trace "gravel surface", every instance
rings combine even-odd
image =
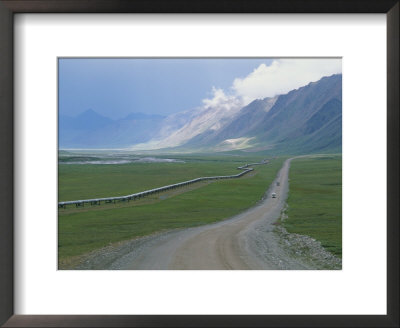
[[[284,164],[278,175],[265,194],[263,200],[257,205],[234,217],[220,222],[199,227],[162,232],[109,246],[85,255],[75,269],[184,269],[216,270],[227,269],[240,269],[244,270],[253,269],[288,270],[321,269],[341,269],[341,261],[323,248],[320,243],[309,237],[296,234],[290,234],[282,227],[276,224],[281,215],[288,194],[288,175],[291,159],[288,159]],[[277,194],[276,198],[270,198],[273,192]]]

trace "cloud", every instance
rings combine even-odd
[[[223,89],[213,87],[212,90],[212,94],[213,94],[212,98],[208,99],[203,99],[203,104],[205,108],[209,108],[210,107],[214,108],[218,107],[219,108],[223,108],[229,111],[230,110],[234,108],[236,109],[238,107],[243,105],[241,97],[237,97],[237,95],[231,94],[233,95],[229,95],[225,93]]]
[[[273,61],[270,65],[263,64],[259,65],[256,69],[244,78],[237,78],[233,81],[232,90],[235,95],[241,97],[244,103],[247,104],[255,99],[268,97],[272,97],[276,95],[284,94],[307,84],[318,80],[324,76],[329,76],[333,74],[340,73],[342,68],[341,59],[278,59]]]

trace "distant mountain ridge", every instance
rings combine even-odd
[[[153,137],[158,132],[165,117],[160,115],[152,115],[141,113],[132,113],[121,119],[115,120],[102,116],[93,110],[89,109],[75,117],[70,117],[63,115],[59,115],[59,148],[95,148],[118,148],[131,146],[133,144],[147,141]]]
[[[209,144],[216,144],[223,139],[244,137],[251,138],[254,147],[269,149],[299,151],[322,151],[330,149],[341,149],[342,128],[341,124],[342,112],[342,75],[333,75],[312,83],[283,95],[278,96],[272,107],[267,112],[262,108],[272,101],[267,98],[260,101],[256,101],[243,108],[239,116],[215,136],[212,140],[208,140]],[[246,122],[253,122],[251,125]]]
[[[204,129],[192,137],[182,141],[178,146],[174,143],[168,144],[175,151],[228,151],[232,150],[255,151],[269,150],[275,153],[333,152],[340,152],[342,140],[342,74],[336,74],[319,80],[285,94],[270,98],[258,99],[234,112],[225,111],[224,121],[219,121],[219,128],[212,128]],[[184,130],[193,130],[193,126],[196,121],[204,121],[208,111],[203,110],[197,113],[196,117],[174,133],[183,135]],[[164,148],[168,146],[167,138],[161,143],[148,144],[155,148]],[[213,127],[218,124],[213,123]]]
[[[258,99],[245,106],[237,99],[230,98],[223,102],[190,110],[165,117],[140,113],[132,113],[123,119],[115,121],[103,117],[92,111],[88,111],[73,119],[60,117],[60,147],[64,144],[79,144],[81,148],[90,148],[89,143],[94,148],[112,148],[119,147],[133,150],[164,149],[180,152],[225,151],[237,150],[246,151],[268,151],[275,153],[341,152],[342,144],[342,74],[335,74],[291,91],[286,94],[268,98]],[[84,123],[77,121],[89,121]]]

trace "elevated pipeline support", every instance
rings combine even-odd
[[[206,181],[223,179],[227,179],[238,178],[254,170],[253,168],[249,168],[249,166],[262,165],[268,164],[269,162],[267,159],[259,163],[254,163],[246,164],[236,168],[242,170],[244,170],[238,174],[234,175],[224,176],[202,177],[178,183],[157,188],[133,194],[124,196],[90,199],[59,202],[58,204],[58,208],[65,209],[67,205],[74,205],[77,207],[84,207],[84,204],[96,205],[100,205],[102,201],[105,203],[114,203],[117,201],[123,201],[123,202],[132,200],[141,199],[141,198],[158,192],[162,192],[177,188],[201,181]]]

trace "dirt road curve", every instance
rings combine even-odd
[[[270,225],[278,218],[286,200],[287,192],[289,164],[291,162],[286,161],[279,173],[276,179],[268,191],[266,199],[259,205],[229,220],[203,230],[190,237],[179,246],[174,253],[169,264],[169,268],[178,269],[253,269],[274,268],[263,260],[264,248],[253,247],[257,231],[259,221],[263,221],[264,225]],[[272,191],[276,193],[276,198],[271,198]],[[275,182],[280,182],[278,187]]]
[[[283,165],[276,178],[266,193],[265,198],[260,204],[230,219],[217,223],[199,227],[172,231],[142,238],[125,243],[118,247],[94,254],[77,269],[202,269],[208,270],[235,269],[311,269],[312,267],[294,256],[286,249],[278,235],[273,231],[274,227],[273,223],[278,219],[285,203],[288,191],[288,175],[291,159],[288,159]],[[276,198],[271,198],[272,191],[276,193]]]

